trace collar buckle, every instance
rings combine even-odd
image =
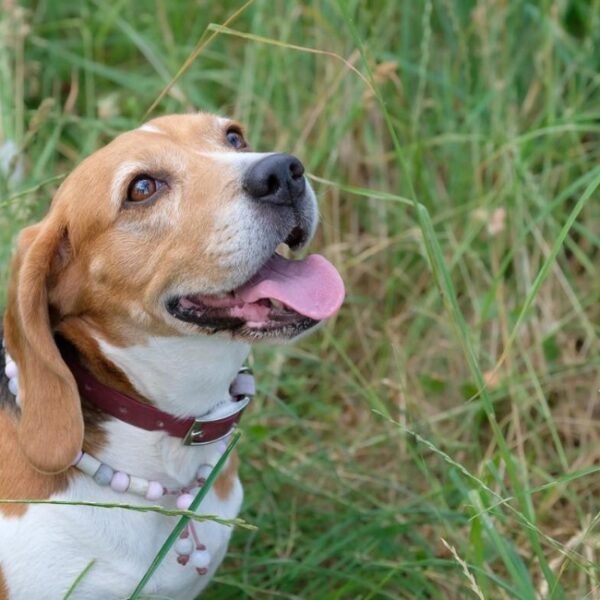
[[[252,400],[251,396],[244,396],[235,402],[233,412],[226,416],[221,416],[212,420],[210,417],[196,418],[187,433],[183,439],[183,445],[190,446],[198,446],[210,444],[223,439],[229,435],[236,427],[241,417],[244,410]]]

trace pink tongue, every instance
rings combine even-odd
[[[235,292],[236,296],[248,304],[263,299],[272,299],[277,300],[301,314],[315,320],[320,320],[330,317],[337,312],[343,302],[345,294],[344,284],[338,272],[325,258],[319,255],[311,255],[300,261],[288,260],[276,253],[251,280]]]

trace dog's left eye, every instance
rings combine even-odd
[[[242,133],[239,129],[235,128],[231,128],[227,130],[226,137],[228,144],[239,151],[248,147]]]

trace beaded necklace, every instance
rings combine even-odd
[[[168,488],[156,481],[130,475],[122,471],[117,471],[86,452],[80,452],[73,466],[90,476],[100,486],[108,486],[117,493],[130,493],[144,498],[148,500],[158,500],[166,495],[177,496],[176,503],[177,508],[181,510],[188,510],[195,496],[206,481],[214,466],[205,463],[199,467],[194,482],[188,486],[181,488]],[[205,545],[201,543],[194,523],[189,522],[174,545],[177,561],[180,565],[185,566],[189,563],[194,567],[199,575],[206,575],[211,561],[211,556]],[[221,456],[227,447],[227,438],[214,443],[218,452]]]

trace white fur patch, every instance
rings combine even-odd
[[[197,154],[228,166],[232,167],[240,172],[244,171],[260,160],[268,156],[276,153],[271,152],[269,153],[242,152],[236,151],[231,151],[209,152],[197,151]]]
[[[140,131],[164,135],[166,135],[164,131],[154,125],[149,124],[145,124],[138,128],[139,132]]]
[[[147,344],[122,348],[112,345],[102,339],[98,340],[102,353],[123,371],[139,393],[153,402],[162,410],[181,417],[200,416],[208,412],[218,404],[228,400],[229,386],[249,353],[249,345],[226,337],[194,335],[194,336],[160,337],[151,338]]]

